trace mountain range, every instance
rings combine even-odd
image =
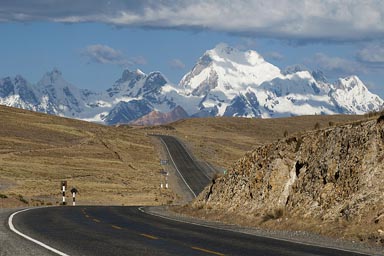
[[[370,92],[361,80],[356,76],[341,78],[331,84],[321,71],[311,71],[298,65],[282,70],[267,61],[255,51],[242,51],[221,43],[213,49],[206,51],[196,64],[181,80],[177,86],[173,84],[161,73],[156,71],[146,74],[139,70],[134,71],[124,70],[122,75],[110,88],[103,92],[95,92],[78,88],[65,80],[60,71],[56,69],[45,74],[39,82],[33,85],[21,76],[7,77],[0,80],[0,104],[56,115],[112,125],[130,123],[140,125],[148,125],[164,123],[188,117],[229,116],[265,118],[305,115],[342,114],[360,114],[383,109],[384,101],[378,96]]]

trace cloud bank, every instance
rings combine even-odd
[[[82,55],[88,58],[88,63],[110,64],[119,65],[125,67],[136,65],[145,65],[147,62],[145,58],[141,56],[129,58],[124,55],[121,51],[117,50],[106,45],[96,44],[94,45],[89,45],[82,51]]]
[[[207,29],[251,36],[262,36],[293,40],[357,41],[384,38],[384,1],[376,0],[269,0],[240,0],[236,1],[222,0],[143,0],[139,1],[131,0],[112,0],[108,1],[96,0],[62,0],[37,0],[33,1],[25,0],[3,0],[0,7],[0,22],[19,21],[23,22],[36,21],[44,21],[74,23],[81,22],[97,22],[110,24],[118,26],[125,26],[203,30]]]

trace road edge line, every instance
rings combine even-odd
[[[50,251],[62,256],[69,256],[69,255],[58,250],[50,246],[29,236],[23,233],[16,229],[12,222],[14,217],[15,216],[20,213],[30,210],[34,209],[32,208],[28,208],[26,209],[20,210],[16,212],[12,213],[8,219],[8,225],[11,231],[12,231],[18,235],[38,245]]]
[[[168,147],[165,142],[161,137],[162,136],[158,136],[162,142],[166,149],[168,153],[175,168],[181,177],[184,182],[192,193],[195,198],[197,197],[195,193],[188,184],[185,180],[183,176],[176,165],[173,159],[172,155],[171,155],[169,150]]]
[[[191,159],[194,162],[201,168],[202,167],[198,160],[197,161],[196,157],[192,157],[192,156],[187,148],[182,141],[181,141],[177,138],[173,136],[172,137],[176,139],[184,149],[187,154]],[[202,174],[203,172],[204,176],[206,176],[208,180],[211,180],[211,176],[210,178],[205,171],[206,170],[202,170]]]
[[[293,243],[304,245],[321,248],[337,250],[345,252],[355,253],[368,256],[371,255],[366,252],[363,252],[356,250],[357,251],[336,247],[331,247],[320,245],[313,243],[301,241],[287,239],[270,236],[263,236],[244,231],[234,230],[227,228],[215,227],[214,225],[206,224],[202,224],[195,222],[174,218],[156,213],[143,210],[147,206],[142,206],[137,209],[142,213],[157,217],[164,219],[193,225],[219,230],[227,231],[237,233],[254,236],[263,238],[267,238],[275,240]]]

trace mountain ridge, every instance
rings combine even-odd
[[[110,88],[102,92],[79,89],[64,79],[61,72],[56,69],[46,73],[34,86],[21,76],[0,78],[0,104],[15,107],[110,125],[133,122],[155,111],[163,113],[172,112],[178,105],[191,117],[228,116],[266,118],[302,115],[331,114],[361,114],[372,111],[378,111],[383,108],[384,102],[380,97],[370,92],[361,80],[356,76],[341,78],[333,83],[329,82],[321,71],[310,71],[304,67],[297,65],[282,70],[267,61],[255,50],[242,51],[221,43],[214,48],[205,52],[192,69],[184,75],[178,85],[173,85],[159,70],[147,74],[138,69],[134,71],[124,70],[120,78],[115,81]]]

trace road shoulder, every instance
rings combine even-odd
[[[145,213],[168,219],[214,228],[232,231],[258,236],[267,237],[275,239],[316,246],[336,249],[370,255],[383,255],[383,247],[377,247],[366,244],[331,238],[302,231],[281,231],[267,230],[251,227],[246,227],[218,222],[204,219],[201,219],[178,213],[172,210],[172,206],[154,206],[152,207],[143,207],[142,209]]]
[[[21,209],[0,208],[0,256],[23,256],[28,255],[35,256],[41,256],[56,255],[51,253],[45,249],[40,247],[33,243],[25,239],[14,233],[9,229],[8,224],[8,219],[11,214]]]

